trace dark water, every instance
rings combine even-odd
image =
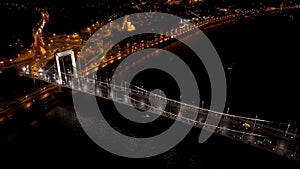
[[[299,68],[297,60],[298,56],[298,44],[296,43],[300,35],[298,31],[300,26],[299,12],[296,12],[260,17],[252,21],[246,21],[241,24],[234,24],[216,32],[209,34],[222,59],[225,66],[233,67],[231,75],[228,75],[229,91],[228,105],[231,109],[233,113],[253,117],[257,114],[261,118],[273,120],[291,122],[295,121],[300,122],[299,116],[295,110],[297,110],[297,95],[299,95],[299,82],[296,78],[299,71]]]
[[[93,166],[104,168],[208,168],[212,169],[277,167],[282,165],[286,168],[298,168],[300,164],[270,153],[215,135],[202,145],[197,142],[200,130],[195,129],[179,144],[168,152],[154,157],[143,159],[130,159],[117,156],[109,153],[94,144],[82,130],[74,112],[71,97],[67,99],[62,99],[57,107],[43,116],[35,119],[27,125],[22,126],[1,142],[0,151],[1,165],[19,165],[16,161],[25,160],[24,166],[36,166],[37,162],[42,163],[46,166],[59,167],[63,165],[71,167],[83,165],[87,168]],[[298,47],[297,41],[299,37],[300,17],[299,13],[289,13],[276,16],[266,16],[255,19],[227,25],[205,31],[220,55],[225,67],[233,67],[232,74],[226,71],[229,85],[228,98],[228,105],[233,113],[253,117],[257,114],[259,117],[286,122],[300,121],[297,115],[297,97],[299,93],[297,78],[297,73],[300,69],[297,65]],[[18,82],[23,83],[24,79],[5,80],[6,87]],[[100,100],[104,104],[109,104],[106,100]],[[107,112],[111,111],[111,107],[106,107]],[[18,85],[10,87],[19,89]],[[35,109],[38,111],[44,114],[43,110]],[[0,83],[5,83],[3,78]]]
[[[17,70],[12,69],[4,71],[4,73],[0,75],[0,81],[2,82],[0,85],[0,97],[6,100],[12,100],[18,96],[22,96],[24,93],[29,91],[34,88],[33,86],[34,84],[32,79],[24,78],[26,77],[21,77],[17,75]]]
[[[250,146],[215,135],[209,139],[206,143],[200,145],[197,141],[199,133],[199,129],[193,129],[187,137],[179,144],[167,152],[157,156],[143,159],[132,159],[116,156],[100,148],[91,141],[82,130],[78,122],[71,105],[71,100],[61,100],[61,105],[56,107],[55,109],[27,125],[16,131],[1,144],[1,154],[2,164],[14,166],[16,161],[22,160],[27,161],[23,166],[31,166],[32,164],[41,163],[50,166],[63,166],[74,167],[78,165],[83,165],[88,168],[94,166],[101,167],[118,168],[122,167],[129,168],[204,168],[218,169],[237,168],[275,167],[278,165],[283,165],[288,168],[294,168],[299,166],[299,163],[294,162],[273,154],[254,148]],[[121,125],[112,123],[113,126],[121,127]],[[102,100],[102,103],[107,104],[105,100]],[[107,108],[107,111],[111,112],[111,109]]]

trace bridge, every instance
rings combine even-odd
[[[194,105],[185,103],[167,98],[162,95],[151,92],[144,89],[140,86],[136,86],[124,81],[117,84],[112,84],[107,76],[100,78],[96,73],[98,70],[135,52],[170,41],[173,37],[184,35],[193,30],[194,27],[184,26],[184,21],[182,21],[179,28],[175,28],[169,31],[167,36],[159,36],[151,40],[140,42],[143,44],[131,44],[127,51],[118,51],[105,58],[103,62],[95,64],[90,60],[88,64],[88,69],[81,70],[79,66],[75,64],[75,60],[81,57],[75,49],[80,49],[83,45],[83,35],[73,34],[74,38],[72,40],[70,35],[53,35],[53,37],[62,37],[66,38],[64,46],[58,45],[53,43],[48,39],[49,44],[47,45],[40,39],[42,36],[35,37],[35,42],[32,46],[34,50],[27,50],[22,54],[23,58],[14,62],[20,69],[20,75],[46,82],[55,86],[66,88],[103,98],[115,102],[140,109],[147,110],[152,113],[190,125],[201,128],[208,131],[212,131],[218,134],[253,146],[288,158],[293,160],[300,161],[300,137],[297,127],[287,123],[283,123],[256,118],[252,118],[232,115],[227,112],[219,112]],[[194,23],[196,27],[201,28],[219,23],[237,19],[244,16],[250,16],[257,15],[259,11],[245,11],[244,13],[210,18],[206,20],[202,20]],[[49,18],[48,14],[42,11],[43,19],[33,31],[34,37],[40,34],[44,25]],[[219,125],[215,126],[205,122],[208,115],[212,118],[221,118]],[[68,66],[59,60],[66,56],[70,56]],[[266,12],[273,12],[287,9],[267,9]],[[91,28],[87,28],[84,32],[91,35],[93,33]],[[96,23],[92,28],[96,30],[102,24]],[[166,109],[161,107],[162,103],[167,103]],[[196,119],[191,119],[192,114],[196,116]],[[299,8],[299,5],[293,8],[289,7],[289,9]],[[174,110],[180,110],[180,112],[174,113]],[[130,23],[131,29],[134,23]],[[27,60],[32,57],[31,62]],[[127,24],[124,24],[122,31]],[[54,52],[49,50],[54,48]],[[38,55],[42,56],[36,57]]]

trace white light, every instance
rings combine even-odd
[[[38,71],[40,73],[42,73],[44,71],[41,67]]]

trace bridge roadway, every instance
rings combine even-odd
[[[62,87],[67,88],[113,101],[122,104],[140,109],[146,110],[150,113],[162,116],[204,129],[205,130],[212,131],[216,128],[215,133],[253,146],[262,149],[269,151],[276,154],[290,158],[290,159],[300,161],[300,154],[299,149],[300,141],[300,137],[297,133],[297,129],[295,132],[291,132],[289,124],[275,122],[261,119],[244,117],[218,112],[193,105],[166,98],[160,95],[149,92],[139,87],[135,87],[129,88],[130,84],[125,86],[121,85],[111,84],[106,82],[85,78],[73,78],[73,80],[68,83],[58,84],[55,80],[50,81],[35,76],[25,75],[24,76],[38,79]],[[204,122],[208,115],[209,112],[211,118],[221,118],[221,121],[217,127]],[[280,124],[287,127],[286,131],[272,126],[281,125]],[[195,115],[198,117],[195,120],[191,119],[191,115]],[[251,127],[244,127],[244,124],[249,124]],[[163,103],[167,103],[164,109],[163,107]],[[151,104],[148,102],[151,98]]]

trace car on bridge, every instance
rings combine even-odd
[[[248,123],[244,123],[241,125],[247,129],[250,129],[251,127],[252,126]]]

